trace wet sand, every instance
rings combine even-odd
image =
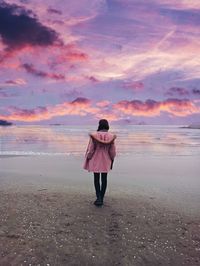
[[[200,265],[200,215],[197,210],[199,206],[198,195],[198,189],[192,189],[198,185],[196,162],[192,161],[185,166],[182,161],[173,162],[177,167],[182,164],[182,169],[175,171],[176,175],[170,179],[173,163],[165,160],[166,169],[165,174],[169,179],[162,177],[160,170],[161,164],[154,170],[154,164],[158,165],[157,159],[148,161],[144,170],[145,157],[142,163],[134,157],[135,169],[132,178],[127,168],[134,163],[123,157],[118,159],[112,172],[109,176],[107,193],[104,206],[100,207],[93,206],[94,196],[93,184],[91,175],[81,169],[81,158],[73,158],[69,157],[63,158],[47,156],[41,157],[29,157],[5,157],[1,159],[0,192],[0,265],[135,265],[149,265],[153,266],[160,265]],[[187,185],[187,171],[192,171],[190,181]],[[182,173],[182,184],[178,175]],[[167,172],[168,163],[172,166]],[[184,204],[183,198],[187,199]],[[146,176],[148,171],[148,180]]]

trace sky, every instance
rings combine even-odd
[[[6,0],[0,2],[0,119],[19,124],[92,124],[103,118],[107,119],[114,124],[187,124],[200,123],[200,0],[194,0],[64,0]]]

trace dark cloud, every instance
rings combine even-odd
[[[94,83],[99,82],[99,80],[93,76],[88,76],[90,77],[86,77],[87,79]]]
[[[15,85],[17,84],[15,80],[9,80],[5,81],[6,84],[10,84]]]
[[[51,45],[58,41],[58,37],[57,33],[53,30],[41,24],[36,17],[32,12],[21,7],[16,5],[10,5],[4,2],[0,2],[0,34],[2,38],[3,43],[6,44],[9,49],[12,49],[24,47],[25,45],[38,46],[46,46]]]
[[[76,89],[73,89],[62,93],[60,96],[62,99],[66,97],[68,98],[72,98],[75,99],[73,98],[78,97],[82,96],[82,92]]]
[[[193,89],[192,92],[194,94],[199,94],[200,96],[200,89]]]
[[[62,15],[62,12],[59,10],[53,8],[49,8],[46,10],[50,13],[61,15]]]
[[[173,104],[181,106],[183,106],[191,102],[189,99],[180,99],[174,98],[170,98],[165,100],[161,103],[166,104]]]
[[[166,93],[165,94],[165,95],[170,96],[185,96],[189,95],[189,91],[187,89],[179,87],[170,87],[172,88],[168,89]]]
[[[50,73],[42,71],[35,69],[36,68],[32,65],[34,64],[28,64],[26,63],[22,65],[22,69],[23,67],[27,72],[36,76],[38,76],[44,78],[49,78],[57,80],[61,80],[65,79],[65,76],[61,74]]]
[[[76,99],[71,102],[71,104],[76,104],[76,103],[80,104],[81,103],[86,104],[90,103],[90,100],[87,98],[81,97],[77,97]]]

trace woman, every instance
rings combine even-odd
[[[99,206],[103,205],[103,200],[105,193],[107,185],[107,173],[112,169],[112,165],[116,154],[116,150],[114,142],[116,135],[112,134],[108,132],[109,128],[108,120],[104,119],[100,119],[98,128],[97,132],[91,133],[89,143],[86,152],[85,156],[84,169],[94,173],[94,184],[97,198],[94,203],[95,205]],[[101,176],[101,187],[100,184],[100,174]]]

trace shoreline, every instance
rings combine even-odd
[[[125,195],[128,196],[133,194],[154,197],[163,202],[175,208],[181,209],[186,212],[199,213],[200,205],[200,195],[199,191],[200,183],[199,175],[200,169],[199,160],[198,156],[189,157],[185,156],[173,157],[165,157],[131,156],[117,156],[115,161],[113,170],[108,173],[108,184],[107,191],[110,195],[119,194],[121,196]],[[94,193],[93,182],[93,174],[86,171],[82,168],[83,162],[83,156],[5,156],[0,161],[0,179],[1,189],[20,191],[32,191],[43,188],[49,191],[63,192],[68,191],[69,186],[73,191],[77,191],[81,193]]]

